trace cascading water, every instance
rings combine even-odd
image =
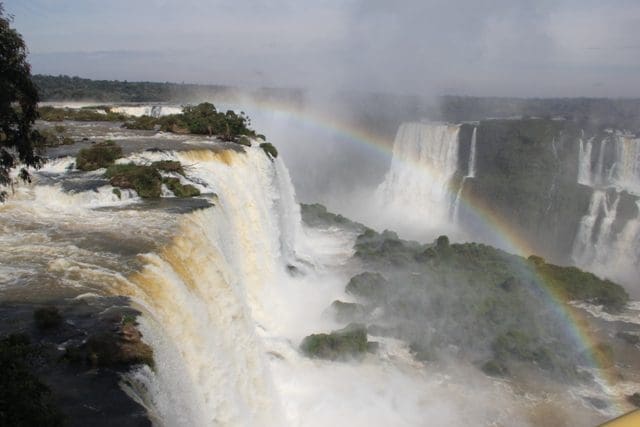
[[[178,114],[182,112],[182,108],[177,106],[155,105],[131,105],[129,106],[116,106],[111,108],[112,112],[125,114],[129,116],[133,116],[137,117],[145,115],[157,118],[163,116],[173,114]]]
[[[621,192],[625,191],[634,196],[640,195],[640,140],[621,133],[612,133],[600,141],[598,145],[597,159],[594,166],[592,162],[593,138],[580,140],[578,159],[578,183],[592,187],[593,191],[588,211],[581,220],[573,245],[572,258],[576,264],[633,286],[634,277],[637,273],[637,265],[640,257],[635,250],[637,246],[635,230],[639,227],[637,218],[631,218],[617,234],[612,228],[618,219],[618,206],[621,196]]]
[[[459,209],[460,201],[464,187],[464,185],[467,179],[475,178],[476,170],[476,161],[475,163],[476,153],[477,127],[474,127],[472,134],[469,159],[468,166],[468,172],[463,178],[461,182],[460,187],[456,195],[453,208],[453,215],[452,215],[454,222],[459,223]]]
[[[593,143],[593,138],[591,138],[586,141],[581,137],[579,144],[579,159],[578,182],[580,184],[592,186],[591,159]]]
[[[457,171],[459,142],[458,140],[459,126],[444,124],[405,123],[400,126],[395,138],[391,165],[383,183],[378,187],[376,197],[381,208],[395,218],[403,218],[419,227],[436,227],[447,223],[455,197],[450,188],[451,180]]]

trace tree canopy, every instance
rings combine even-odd
[[[27,59],[27,49],[22,37],[15,29],[11,28],[11,17],[5,16],[3,7],[0,2],[0,185],[7,185],[11,183],[10,170],[21,162],[23,166],[19,175],[22,180],[29,180],[29,174],[26,167],[39,167],[43,160],[35,153],[35,149],[41,137],[33,127],[37,114],[38,91],[31,78],[31,69]],[[0,191],[0,202],[6,198],[6,191]]]

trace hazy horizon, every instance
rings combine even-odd
[[[379,0],[324,1],[307,3],[285,0],[273,2],[250,1],[232,4],[194,0],[179,3],[163,0],[144,2],[111,1],[108,8],[97,1],[5,0],[6,13],[14,15],[14,26],[26,40],[34,73],[76,75],[92,79],[175,82],[253,87],[286,87],[383,92],[428,96],[444,94],[478,96],[541,97],[640,97],[640,34],[635,30],[640,21],[640,4],[629,0],[607,2],[564,0],[559,2],[489,1],[406,1],[392,4]]]

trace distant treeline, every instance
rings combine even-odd
[[[447,121],[456,122],[478,120],[489,118],[505,118],[517,116],[551,118],[561,117],[579,123],[582,127],[590,129],[600,129],[605,128],[622,129],[640,133],[640,99],[580,98],[513,98],[442,96],[439,103],[441,118]]]
[[[108,102],[196,102],[200,100],[215,98],[219,99],[230,98],[240,95],[248,95],[267,98],[275,97],[299,103],[302,99],[302,91],[297,89],[273,88],[264,88],[249,90],[221,85],[208,85],[161,82],[133,82],[113,80],[94,80],[63,75],[56,76],[44,75],[34,75],[33,79],[39,90],[41,101],[85,101]]]
[[[473,121],[489,118],[505,118],[517,116],[552,118],[561,117],[578,123],[585,128],[615,128],[640,133],[640,99],[576,98],[518,98],[443,96],[436,98],[418,95],[400,95],[385,93],[367,93],[342,91],[334,94],[335,105],[343,107],[337,113],[382,134],[393,134],[402,121],[426,119],[454,122]],[[302,106],[310,95],[301,89],[275,88],[248,89],[221,85],[209,85],[151,82],[133,82],[110,80],[92,80],[79,77],[36,75],[33,78],[40,91],[41,101],[149,102],[171,102],[196,103],[207,100],[223,101],[227,99],[233,101],[245,96],[266,100],[276,100]]]

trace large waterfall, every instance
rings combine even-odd
[[[447,224],[450,219],[451,209],[455,199],[456,189],[452,189],[452,180],[458,168],[459,136],[460,127],[446,124],[404,123],[399,128],[394,141],[392,163],[383,183],[378,187],[376,196],[382,210],[389,212],[396,218],[402,218],[420,227],[431,228]]]
[[[596,143],[594,137],[580,139],[578,158],[578,183],[592,187],[593,191],[588,210],[581,220],[573,245],[572,258],[576,264],[625,283],[635,285],[640,257],[636,249],[640,241],[640,209],[637,215],[626,220],[626,224],[614,231],[614,225],[620,220],[618,208],[623,191],[635,197],[640,196],[640,139],[625,134],[612,132]]]
[[[300,217],[286,169],[275,159],[276,166],[259,148],[246,153],[202,151],[177,153],[174,157],[189,166],[189,174],[210,186],[217,195],[216,207],[184,216],[174,240],[161,253],[145,255],[146,266],[131,278],[132,285],[121,289],[150,314],[145,334],[152,342],[157,363],[171,368],[158,370],[146,387],[152,392],[146,398],[166,425],[283,425],[282,412],[268,373],[262,341],[257,337],[256,326],[272,331],[274,302],[270,301],[269,289],[278,285],[279,273],[294,254],[297,229],[300,225]],[[148,160],[155,160],[163,155],[155,155]]]

